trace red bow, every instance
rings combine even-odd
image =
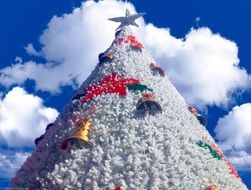
[[[120,186],[117,186],[113,189],[116,190],[121,190]]]
[[[129,84],[137,84],[141,82],[138,79],[128,78],[123,79],[122,77],[115,73],[113,73],[109,75],[104,77],[102,81],[92,85],[86,88],[87,94],[81,99],[81,103],[84,103],[89,101],[100,95],[109,93],[114,94],[118,94],[122,96],[125,96],[126,94],[126,85]]]
[[[137,40],[135,36],[131,35],[129,35],[123,38],[116,38],[115,40],[115,44],[129,43],[131,46],[136,47],[140,49],[144,48],[143,47],[143,45]]]

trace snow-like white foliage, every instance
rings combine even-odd
[[[214,141],[206,130],[187,109],[187,104],[166,76],[164,77],[152,72],[148,65],[154,61],[145,48],[140,51],[131,48],[129,44],[116,45],[114,42],[108,50],[113,52],[113,60],[97,66],[89,77],[75,93],[74,96],[83,93],[87,87],[100,81],[106,76],[112,73],[117,73],[125,78],[134,78],[139,79],[141,83],[151,88],[156,96],[156,101],[162,106],[162,112],[154,116],[150,115],[143,117],[138,117],[136,113],[136,106],[142,96],[139,91],[127,91],[127,96],[107,93],[96,97],[92,100],[82,104],[78,99],[70,101],[54,123],[54,127],[50,128],[33,153],[18,172],[12,182],[12,187],[27,187],[31,189],[109,189],[113,190],[116,186],[120,186],[122,190],[129,189],[154,189],[183,190],[187,189],[198,190],[204,190],[214,183],[219,189],[230,190],[243,190],[248,188],[236,177],[230,173],[229,167],[224,159],[217,159],[212,156],[209,150],[198,146],[198,141],[205,137],[214,144]],[[99,112],[89,116],[93,124],[89,134],[90,142],[81,148],[72,147],[65,150],[60,149],[61,142],[71,134],[75,127],[67,121],[69,117],[85,111],[95,105]],[[130,28],[124,28],[118,37],[122,37],[132,34]]]

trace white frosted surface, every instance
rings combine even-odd
[[[136,106],[141,96],[140,91],[127,91],[127,95],[122,97],[115,94],[107,94],[99,96],[85,104],[81,104],[78,100],[70,101],[54,123],[55,126],[49,129],[45,137],[21,168],[12,182],[12,187],[27,187],[31,189],[113,189],[119,185],[122,190],[129,189],[139,189],[198,190],[206,190],[210,185],[215,184],[219,190],[242,190],[247,189],[245,185],[233,175],[229,173],[229,169],[224,161],[213,158],[209,151],[196,145],[196,142],[206,135],[213,143],[214,141],[206,130],[187,109],[185,101],[170,82],[168,78],[153,74],[149,67],[150,62],[155,62],[145,48],[141,51],[132,50],[128,44],[117,45],[113,44],[109,49],[114,55],[113,61],[96,67],[94,71],[78,90],[75,94],[80,94],[87,86],[98,82],[110,73],[115,72],[124,77],[131,77],[139,79],[142,83],[153,89],[157,102],[162,106],[162,114],[140,118],[135,117]],[[93,125],[89,135],[92,148],[87,146],[80,149],[74,149],[60,150],[60,144],[71,132],[74,127],[65,122],[67,117],[84,111],[94,105],[98,106],[99,111],[91,116]],[[126,27],[120,36],[131,34],[131,30]]]

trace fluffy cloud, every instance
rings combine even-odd
[[[46,107],[43,104],[42,99],[36,96],[29,94],[20,87],[16,87],[9,91],[3,99],[0,100],[0,141],[1,145],[6,145],[12,147],[20,147],[24,146],[26,147],[30,147],[34,146],[34,139],[44,133],[47,124],[54,121],[58,114],[58,112],[54,109]]]
[[[231,162],[239,169],[251,169],[251,140],[250,142],[251,136],[251,119],[250,115],[251,111],[251,103],[247,103],[240,106],[234,107],[232,111],[227,115],[222,118],[220,118],[215,129],[216,137],[219,141],[221,147],[228,155]]]
[[[37,89],[53,92],[59,92],[61,86],[68,85],[78,85],[84,80],[94,67],[98,60],[97,59],[99,53],[104,51],[110,44],[114,37],[114,31],[118,24],[108,21],[107,18],[123,15],[126,7],[135,13],[135,7],[130,3],[119,1],[85,1],[80,8],[74,9],[72,13],[58,17],[54,16],[49,23],[47,28],[40,37],[40,42],[42,46],[41,50],[36,51],[31,44],[27,45],[26,50],[28,54],[43,56],[48,63],[42,64],[31,61],[18,63],[0,70],[0,80],[2,85],[9,86],[16,83],[20,84],[24,83],[27,79],[31,79],[35,81]],[[168,75],[178,89],[188,102],[201,106],[227,104],[231,99],[232,93],[239,89],[247,89],[250,78],[245,69],[239,68],[238,49],[235,43],[217,34],[213,34],[210,29],[206,28],[193,29],[186,35],[184,39],[179,39],[171,35],[169,29],[165,28],[158,28],[151,24],[146,24],[142,18],[137,21],[140,25],[140,28],[134,28],[135,32],[157,61],[165,68]]]
[[[8,155],[2,154],[0,152],[0,178],[10,178],[14,176],[16,171],[18,170],[30,154],[28,153],[18,153],[18,152],[12,155]]]
[[[218,34],[214,34],[207,28],[193,29],[188,33],[184,39],[173,39],[168,31],[154,32],[155,28],[148,24],[145,37],[149,38],[146,43],[156,59],[165,68],[168,75],[172,81],[188,102],[199,106],[227,104],[231,99],[231,95],[235,90],[247,88],[250,80],[250,78],[245,69],[241,69],[238,65],[239,64],[238,53],[238,49],[235,43],[222,37]],[[155,39],[159,39],[156,44]],[[162,44],[161,39],[165,39],[164,40]]]
[[[114,37],[115,24],[106,19],[117,15],[124,14],[125,6],[129,7],[134,10],[132,5],[128,3],[109,1],[102,1],[98,3],[87,1],[79,8],[74,9],[71,14],[66,14],[61,17],[54,16],[49,23],[47,28],[39,39],[42,45],[41,51],[36,51],[30,43],[26,47],[27,53],[34,55],[38,54],[46,59],[48,63],[41,64],[31,61],[14,64],[12,66],[4,68],[0,71],[1,75],[0,78],[1,84],[8,87],[14,84],[22,84],[28,79],[33,79],[36,83],[36,89],[54,92],[60,91],[60,87],[66,85],[74,85],[74,80],[78,85],[85,79],[92,70],[98,61],[98,54],[106,49],[112,41]]]
[[[27,44],[27,46],[25,48],[26,51],[29,55],[40,56],[40,53],[36,50],[35,49],[31,43]]]

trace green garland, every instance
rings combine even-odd
[[[128,90],[139,90],[141,92],[149,90],[149,91],[153,91],[153,90],[149,88],[145,85],[139,84],[131,84],[127,85]]]
[[[196,144],[201,147],[205,149],[208,149],[213,157],[219,160],[221,160],[222,159],[220,155],[208,144],[205,142],[201,140],[199,140]]]

